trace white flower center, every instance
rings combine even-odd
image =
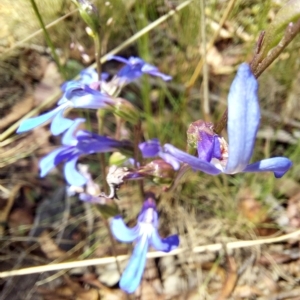
[[[213,158],[212,159],[210,162],[211,163],[217,168],[223,172],[227,164],[228,160],[228,144],[223,137],[218,137],[219,143],[220,143],[221,159]]]

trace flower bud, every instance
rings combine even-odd
[[[100,26],[99,18],[99,14],[97,9],[90,1],[86,0],[73,0],[73,1],[77,6],[79,10],[79,12],[82,18],[92,31],[92,35],[95,36],[98,34]]]
[[[197,148],[198,158],[210,162],[212,158],[221,159],[221,152],[220,139],[218,135],[213,131],[214,126],[213,123],[207,122],[202,121],[204,120],[198,120],[198,121],[191,123],[188,129],[187,134],[188,151],[192,154]]]
[[[187,140],[188,146],[194,149],[197,149],[198,144],[202,139],[201,133],[203,132],[207,134],[212,136],[216,135],[213,130],[214,126],[213,123],[209,122],[206,122],[202,120],[198,120],[190,124],[188,129],[187,132]]]
[[[142,167],[139,170],[142,174],[154,177],[153,181],[160,184],[167,184],[173,181],[175,174],[175,172],[172,166],[168,163],[163,160],[159,159],[157,159]]]
[[[124,164],[129,158],[127,156],[120,152],[114,152],[109,158],[109,166],[116,165],[116,166],[120,166]]]
[[[112,109],[113,113],[120,117],[120,118],[133,124],[136,125],[140,119],[140,113],[138,109],[131,103],[127,100],[122,98],[117,98],[116,97],[115,102],[112,106]]]

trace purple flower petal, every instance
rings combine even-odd
[[[138,227],[128,228],[125,224],[121,216],[117,216],[113,218],[110,223],[110,226],[112,233],[117,240],[123,242],[127,243],[135,241],[138,237],[139,236],[139,232]]]
[[[112,55],[107,58],[108,62],[110,60],[115,60],[125,64],[128,64],[129,62],[128,60],[124,58],[119,56]]]
[[[227,165],[224,172],[230,174],[242,172],[248,164],[252,155],[256,136],[260,121],[260,114],[259,103],[257,94],[258,84],[256,79],[252,73],[249,65],[245,63],[240,65],[236,76],[231,86],[228,98],[228,122],[229,156]]]
[[[157,231],[155,230],[153,230],[150,241],[150,245],[158,251],[169,252],[175,249],[179,246],[179,239],[178,235],[173,235],[168,237],[164,239],[161,239]]]
[[[197,147],[198,157],[199,159],[205,161],[210,162],[213,157],[218,158],[214,155],[219,155],[219,159],[221,155],[220,150],[220,144],[217,136],[214,136],[205,132],[206,131],[202,131],[200,132],[199,132],[201,140],[197,142]]]
[[[138,57],[129,57],[129,59],[128,60],[119,56],[111,56],[109,57],[110,61],[112,59],[116,60],[125,64],[125,66],[121,68],[115,77],[121,79],[120,84],[124,85],[129,83],[140,77],[144,74],[148,74],[154,76],[159,77],[166,81],[172,79],[172,77],[163,73],[159,72],[158,68],[152,65],[145,62],[145,61]]]
[[[76,167],[77,159],[78,161],[78,156],[74,156],[74,157],[70,159],[65,163],[64,170],[64,176],[66,180],[70,185],[77,186],[83,186],[87,181],[87,179],[77,171]]]
[[[211,175],[217,175],[221,173],[221,171],[212,164],[205,161],[203,161],[198,158],[188,154],[178,149],[172,145],[170,144],[165,144],[164,146],[164,150],[167,154],[168,153],[174,157],[179,161],[183,163],[186,163],[191,166],[192,169],[199,170]]]
[[[18,129],[17,128],[17,133],[21,133],[34,129],[34,128],[44,124],[45,123],[50,120],[55,116],[62,110],[66,107],[57,107],[57,108],[39,116],[27,119],[21,122],[21,123]]]
[[[160,70],[156,67],[147,63],[146,63],[142,66],[141,71],[144,73],[154,76],[162,78],[165,82],[166,81],[172,80],[172,76],[167,75],[158,71]]]
[[[120,288],[128,293],[132,293],[136,290],[140,283],[145,266],[146,262],[146,256],[148,249],[148,243],[149,243],[147,238],[142,237],[135,246],[134,250],[126,268],[121,277],[119,284]]]
[[[265,159],[255,163],[249,165],[245,168],[243,172],[264,172],[268,171],[270,172],[274,172],[275,177],[278,178],[282,177],[291,167],[292,166],[292,162],[288,159],[284,157],[275,157],[273,158]]]
[[[213,148],[214,147],[212,155],[213,158],[221,159],[222,155],[221,154],[221,147],[220,143],[219,138],[218,136],[214,136],[214,144]]]
[[[147,141],[139,144],[139,148],[142,153],[142,156],[145,158],[149,158],[157,156],[158,154],[161,149],[160,143],[158,139],[154,138],[155,139],[149,140]]]
[[[107,137],[106,136],[102,136],[86,131],[81,130],[77,132],[76,137],[78,142],[77,144],[77,148],[80,152],[88,154],[93,153],[99,153],[110,152],[122,147],[124,145],[122,141],[115,140]]]

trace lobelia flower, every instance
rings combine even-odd
[[[244,62],[239,68],[236,76],[230,88],[228,99],[228,123],[227,127],[229,143],[229,146],[225,140],[213,132],[212,124],[203,122],[192,124],[191,132],[188,132],[190,141],[194,142],[198,153],[198,157],[193,156],[176,148],[170,144],[164,145],[163,152],[172,156],[182,163],[187,163],[193,170],[199,170],[212,175],[216,175],[222,172],[228,174],[233,174],[241,172],[273,172],[276,178],[280,178],[289,170],[292,165],[291,161],[284,157],[276,157],[262,160],[255,163],[249,164],[253,151],[256,136],[260,122],[260,112],[259,103],[257,95],[258,84],[256,79],[252,73],[249,65]]]
[[[99,84],[99,79],[97,71],[93,68],[87,68],[80,71],[79,78],[80,79],[67,81],[66,82],[62,84],[61,89],[65,92],[68,88],[69,85],[75,83],[80,83],[84,85],[87,85],[94,89],[99,90],[100,82]],[[108,79],[109,75],[108,73],[101,73],[101,81],[105,81]]]
[[[78,130],[75,135],[74,133],[79,124],[85,121],[85,119],[77,118],[63,136],[62,141],[63,146],[53,151],[40,160],[40,176],[43,177],[54,167],[63,161],[65,162],[64,169],[64,175],[66,180],[70,185],[79,186],[83,185],[88,181],[85,177],[77,171],[76,166],[77,161],[80,156],[95,153],[113,152],[117,149],[125,148],[129,146],[128,142],[124,141],[119,141],[103,136],[98,135],[84,130]]]
[[[168,75],[161,73],[158,68],[152,65],[147,63],[139,57],[129,57],[128,59],[118,56],[110,56],[107,60],[116,60],[120,62],[126,64],[117,73],[112,80],[116,85],[120,86],[124,86],[137,79],[144,74],[148,74],[154,76],[162,78],[164,81],[168,81],[172,79],[172,77]]]
[[[153,194],[149,193],[145,200],[138,218],[136,227],[128,228],[125,224],[121,216],[117,216],[112,219],[110,224],[113,235],[119,241],[127,243],[135,242],[134,249],[126,268],[121,277],[119,284],[120,288],[128,293],[132,293],[136,290],[140,283],[145,266],[148,249],[151,246],[159,251],[169,252],[177,248],[179,244],[179,240],[178,235],[173,235],[161,240],[157,230],[158,224],[158,216],[155,203],[155,198]]]
[[[63,117],[65,110],[72,108],[83,108],[94,109],[105,108],[115,103],[112,97],[92,88],[87,85],[75,81],[68,83],[65,92],[62,98],[57,103],[58,107],[42,115],[24,120],[20,125],[16,133],[20,133],[28,131],[47,122],[47,121],[52,120],[51,124],[50,129],[53,135],[58,135],[62,133],[68,129],[75,121]]]

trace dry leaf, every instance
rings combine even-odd
[[[239,213],[243,215],[243,217],[256,224],[258,224],[264,222],[267,218],[267,210],[261,204],[261,203],[256,200],[252,192],[248,189],[244,189],[242,190],[241,190],[238,196],[239,200]]]
[[[20,99],[17,104],[14,105],[9,112],[9,113],[0,119],[0,130],[6,127],[12,123],[18,120],[31,110],[33,106],[34,101],[33,96],[31,92],[28,92],[23,98],[22,100]]]
[[[53,239],[50,236],[48,231],[46,230],[44,230],[41,234],[38,239],[40,246],[42,250],[49,259],[55,259],[60,258],[66,254],[66,252],[60,249]]]
[[[224,300],[228,298],[231,294],[236,284],[238,277],[237,270],[237,266],[234,258],[230,256],[228,256],[227,259],[227,277],[223,285],[222,291],[221,292],[217,299],[218,300]]]

